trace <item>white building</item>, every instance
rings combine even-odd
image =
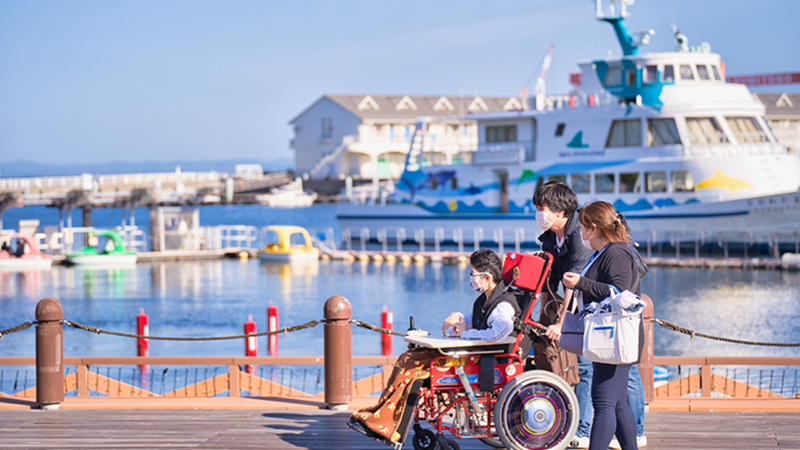
[[[770,126],[773,131],[776,138],[786,147],[788,151],[796,154],[800,154],[800,94],[794,93],[758,93],[753,96],[765,105],[765,115]]]
[[[523,109],[520,99],[513,97],[403,96],[379,95],[325,95],[289,122],[296,131],[291,146],[295,152],[295,172],[316,179],[350,177],[375,180],[398,179],[402,173],[418,116],[429,117],[423,148],[422,165],[461,161],[468,162],[478,145],[478,132],[474,121],[464,119],[467,113],[494,112]]]

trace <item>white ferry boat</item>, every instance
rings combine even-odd
[[[531,198],[536,186],[550,180],[564,180],[577,194],[581,204],[602,198],[624,213],[634,231],[656,233],[659,240],[668,240],[671,232],[691,230],[711,237],[726,233],[756,232],[800,228],[800,159],[778,144],[764,117],[764,106],[741,84],[726,83],[724,62],[706,45],[688,48],[686,36],[676,32],[676,52],[642,53],[639,48],[653,31],[632,35],[625,26],[626,2],[614,2],[604,8],[601,1],[596,2],[597,19],[612,24],[624,55],[579,63],[583,75],[580,92],[542,106],[543,97],[535,99],[533,109],[468,115],[479,125],[479,146],[469,163],[454,165],[430,165],[422,147],[426,118],[420,119],[403,174],[385,205],[342,205],[336,210],[342,229],[367,227],[374,233],[381,228],[440,228],[449,234],[460,228],[472,237],[470,229],[526,229],[529,241],[539,234]],[[512,240],[515,233],[506,233],[505,242]]]

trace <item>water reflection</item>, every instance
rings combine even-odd
[[[449,312],[469,309],[475,297],[468,284],[467,265],[419,264],[325,261],[314,264],[263,264],[251,259],[145,263],[129,268],[93,269],[57,266],[47,271],[0,272],[0,302],[3,312],[1,329],[33,319],[35,303],[49,295],[63,302],[66,319],[111,330],[135,332],[135,317],[142,307],[149,314],[151,334],[165,336],[216,336],[240,334],[246,317],[252,314],[259,331],[266,330],[266,309],[270,300],[279,307],[281,327],[321,319],[323,304],[332,295],[343,295],[351,301],[354,317],[378,325],[383,304],[395,314],[395,330],[406,329],[409,316],[414,316],[416,325],[434,333]],[[643,290],[653,298],[657,317],[703,333],[741,339],[771,342],[800,342],[800,278],[796,272],[659,268],[653,267],[643,281]],[[770,347],[752,347],[688,337],[656,326],[656,355],[794,355],[796,350]],[[66,329],[65,352],[70,356],[136,355],[135,341]],[[151,341],[151,355],[243,355],[242,341],[218,341],[203,343]],[[280,355],[316,355],[322,352],[322,326],[280,339]],[[4,355],[33,355],[34,332],[7,335],[2,341]],[[366,330],[353,329],[355,354],[380,354],[380,336]],[[394,350],[403,349],[402,340],[395,337]],[[267,342],[264,338],[258,347],[266,354]]]

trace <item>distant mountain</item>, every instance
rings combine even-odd
[[[135,162],[121,161],[105,163],[85,164],[49,164],[23,160],[8,162],[0,162],[0,177],[6,178],[17,177],[60,176],[80,175],[83,173],[100,174],[173,172],[178,165],[183,172],[204,171],[215,171],[233,174],[236,164],[260,164],[264,170],[270,172],[292,170],[294,165],[293,158],[281,158],[269,160],[241,159],[231,160],[186,160],[164,161],[147,161]]]

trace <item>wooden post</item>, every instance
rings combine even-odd
[[[89,369],[88,365],[82,364],[77,364],[77,397],[89,397],[88,378]]]
[[[644,389],[646,405],[652,404],[654,400],[654,366],[653,362],[654,354],[654,330],[653,323],[650,319],[654,318],[654,306],[652,300],[645,293],[640,296],[645,303],[645,307],[643,311],[645,343],[640,362],[638,366]]]
[[[323,316],[326,320],[324,327],[324,360],[325,382],[325,401],[328,405],[328,409],[335,410],[347,409],[352,399],[352,332],[350,323],[351,313],[351,306],[349,301],[341,296],[333,296],[328,299],[324,306]]]
[[[64,399],[63,374],[63,330],[61,324],[63,317],[63,308],[59,301],[54,298],[48,297],[43,299],[37,304],[35,316],[38,323],[36,327],[36,400],[41,409],[59,409]]]
[[[228,381],[229,397],[240,397],[240,369],[238,364],[229,364],[229,377]]]
[[[712,389],[711,374],[711,368],[710,364],[706,361],[701,367],[701,396],[705,398],[710,398]]]

